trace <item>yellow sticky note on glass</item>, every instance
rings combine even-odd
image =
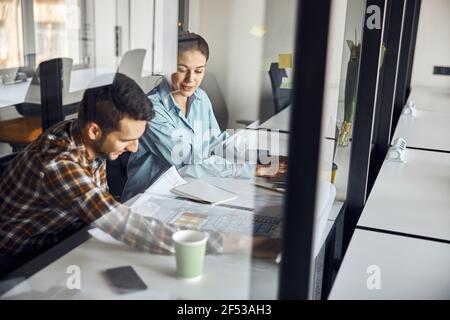
[[[267,31],[265,27],[260,25],[255,25],[251,27],[250,34],[260,38],[263,37],[266,32]]]
[[[283,77],[282,80],[282,82],[280,86],[281,89],[292,89],[292,78],[290,77]]]
[[[280,69],[285,68],[292,68],[293,63],[292,62],[292,54],[288,53],[284,54],[279,54],[278,63],[279,63],[279,67]]]

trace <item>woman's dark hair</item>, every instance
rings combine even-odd
[[[154,116],[153,106],[145,94],[136,82],[123,74],[117,73],[114,78],[112,84],[105,86],[87,89],[84,94],[79,107],[78,119],[80,127],[84,127],[88,122],[94,122],[99,125],[102,131],[109,132],[117,129],[119,121],[123,119],[125,115],[135,120],[141,120],[150,121]]]
[[[208,61],[209,57],[209,48],[208,44],[204,38],[199,35],[194,33],[187,32],[185,33],[180,33],[178,39],[178,52],[179,56],[183,52],[192,50],[199,51],[205,56],[207,61]]]

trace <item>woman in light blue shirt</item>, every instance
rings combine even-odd
[[[249,178],[254,174],[255,166],[247,163],[237,163],[223,154],[223,143],[228,137],[227,132],[221,132],[213,112],[211,103],[205,91],[200,88],[209,56],[209,50],[207,42],[199,35],[190,33],[179,36],[177,71],[171,77],[171,85],[166,79],[149,93],[149,98],[153,104],[156,116],[150,121],[145,133],[140,140],[139,151],[129,157],[127,169],[128,177],[121,200],[128,199],[137,193],[142,192],[155,181],[157,177],[174,164],[182,175],[199,178],[208,176]]]

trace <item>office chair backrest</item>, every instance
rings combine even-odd
[[[144,62],[146,51],[145,49],[134,49],[129,51],[124,54],[118,67],[117,72],[125,75],[136,81],[139,84],[141,80]]]
[[[148,95],[152,89],[153,89],[161,83],[163,79],[163,76],[161,75],[153,75],[149,76],[146,76],[141,79],[142,80],[140,85],[141,85],[142,90]]]
[[[228,124],[229,116],[227,106],[224,98],[214,74],[210,73],[211,72],[206,72],[203,80],[200,87],[206,92],[211,102],[213,108],[214,114],[218,122],[219,126],[222,131],[226,130],[228,128]]]
[[[25,98],[24,105],[17,105],[16,109],[21,115],[34,117],[37,116],[41,116],[41,92],[39,74],[39,66],[37,70],[33,76]],[[62,95],[63,105],[75,104],[73,103],[76,101],[72,101],[70,91],[70,83],[72,67],[73,63],[73,59],[69,58],[59,58],[62,59],[62,72],[63,84]],[[64,108],[63,113],[64,115],[68,115],[77,112],[77,108],[72,107],[70,108]]]
[[[269,71],[269,75],[271,82],[272,88],[272,92],[274,104],[274,108],[275,114],[279,112],[289,105],[291,104],[291,89],[284,89],[280,88],[282,83],[282,78],[287,76],[286,69],[279,69],[278,63],[272,63]]]
[[[11,153],[9,154],[0,156],[0,178],[1,178],[4,172],[5,172],[9,165],[11,163],[18,153]]]

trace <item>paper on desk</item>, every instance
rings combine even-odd
[[[154,195],[172,198],[176,198],[176,195],[169,190],[179,186],[183,185],[188,182],[182,178],[174,166],[173,166],[162,174],[133,204],[130,208],[134,211],[144,216],[154,216],[155,213],[159,211],[160,207],[155,203],[147,200],[154,196]]]
[[[279,194],[269,191],[257,190],[253,183],[253,179],[249,180],[245,179],[229,178],[207,177],[203,179],[211,184],[228,191],[238,194],[238,198],[222,205],[226,207],[232,206],[236,208],[259,211],[259,209],[267,207],[274,207],[282,205],[283,196]]]
[[[174,195],[169,191],[173,188],[187,183],[178,173],[175,167],[173,166],[163,174],[141,195],[134,201],[128,201],[128,203],[133,202],[131,206],[128,206],[133,210],[143,216],[153,216],[160,208],[156,203],[145,201],[154,194],[174,198]],[[126,246],[126,245],[110,236],[110,235],[97,228],[95,228],[88,231],[94,238],[102,242],[117,245]]]
[[[174,194],[169,191],[173,188],[187,183],[179,174],[175,166],[173,166],[164,173],[149,187],[141,197],[145,197],[149,194],[153,194],[165,196],[174,197]],[[139,203],[138,199],[135,203]]]

